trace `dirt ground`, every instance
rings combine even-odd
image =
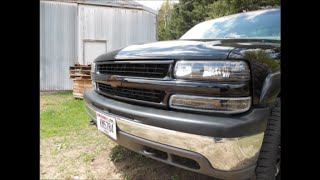
[[[89,126],[80,134],[76,134],[64,137],[54,137],[40,140],[40,155],[40,165],[41,179],[127,179],[134,179],[138,180],[149,179],[170,179],[174,180],[183,179],[195,179],[208,180],[214,178],[191,172],[147,158],[141,155],[124,148],[116,144],[101,133],[93,126]]]
[[[75,100],[72,96],[71,92],[61,93],[41,93],[40,98],[40,179],[117,179],[134,180],[155,179],[168,180],[191,179],[208,180],[213,178],[174,167],[143,156],[122,147],[109,140],[107,136],[97,130],[96,126],[89,124],[89,119],[85,112],[83,101],[79,100]]]

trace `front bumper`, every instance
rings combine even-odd
[[[179,131],[174,128],[165,128],[153,125],[151,122],[146,121],[149,116],[148,114],[137,116],[137,112],[144,113],[152,111],[154,115],[161,115],[161,119],[173,119],[169,111],[155,109],[132,105],[106,98],[93,91],[87,91],[84,96],[86,103],[86,110],[91,119],[96,120],[96,111],[106,114],[110,114],[123,117],[117,120],[117,128],[118,138],[115,142],[137,152],[158,160],[186,169],[197,172],[220,178],[229,179],[240,179],[252,176],[255,168],[256,161],[258,157],[263,138],[263,131],[257,132],[247,136],[229,137],[205,135],[201,134],[201,127],[197,133],[190,133],[194,128],[186,128],[181,131]],[[187,166],[175,161],[175,156],[191,159],[199,165],[194,167]],[[152,148],[167,154],[166,158],[160,157],[153,153],[146,151],[146,148]],[[193,116],[203,116],[201,115],[190,115],[194,118],[192,123],[202,122],[203,118],[199,120]],[[223,117],[217,121],[220,126],[219,121],[224,119],[228,124],[230,119]],[[210,117],[213,124],[217,118]],[[186,118],[184,120],[187,124],[190,119]],[[172,121],[178,125],[179,121]],[[176,118],[179,113],[175,112]],[[226,127],[221,126],[222,129]],[[158,114],[162,111],[162,114]]]

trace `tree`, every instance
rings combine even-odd
[[[213,19],[219,17],[233,14],[238,13],[256,10],[264,8],[268,8],[280,6],[280,0],[220,0],[208,5],[208,11],[206,19]]]
[[[180,0],[179,3],[174,5],[173,9],[172,14],[168,23],[168,27],[165,32],[166,36],[164,36],[168,39],[177,39],[181,37],[185,32],[191,28],[196,24],[204,20],[205,17],[207,17],[207,5],[212,3],[216,0]]]
[[[172,3],[169,2],[169,0],[166,0],[161,6],[161,7],[158,14],[158,39],[160,40],[164,40],[166,39],[166,35],[165,34],[168,24],[168,23],[170,19],[173,7]]]
[[[223,16],[242,12],[247,11],[251,11],[260,9],[264,8],[275,7],[280,6],[280,0],[179,0],[179,3],[169,6],[170,12],[168,16],[163,16],[168,18],[165,22],[165,26],[160,23],[160,21],[164,21],[160,17],[160,13],[167,12],[169,11],[162,10],[163,7],[159,10],[159,23],[158,28],[159,36],[159,40],[164,40],[179,39],[182,35],[196,24],[209,19],[212,19]],[[169,1],[168,0],[161,6],[167,7],[163,5]]]

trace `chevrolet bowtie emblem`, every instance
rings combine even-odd
[[[113,87],[117,87],[122,85],[123,80],[124,79],[116,76],[110,76],[106,78],[108,79],[106,80],[107,84],[111,85]]]
[[[113,80],[107,80],[107,83],[113,87],[116,87],[121,86],[122,82],[123,81]]]

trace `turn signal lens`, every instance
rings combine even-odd
[[[196,96],[186,95],[171,95],[169,104],[171,108],[188,110],[206,112],[218,112],[228,114],[244,112],[248,110],[250,110],[249,109],[251,105],[251,97],[228,98],[214,97]]]

